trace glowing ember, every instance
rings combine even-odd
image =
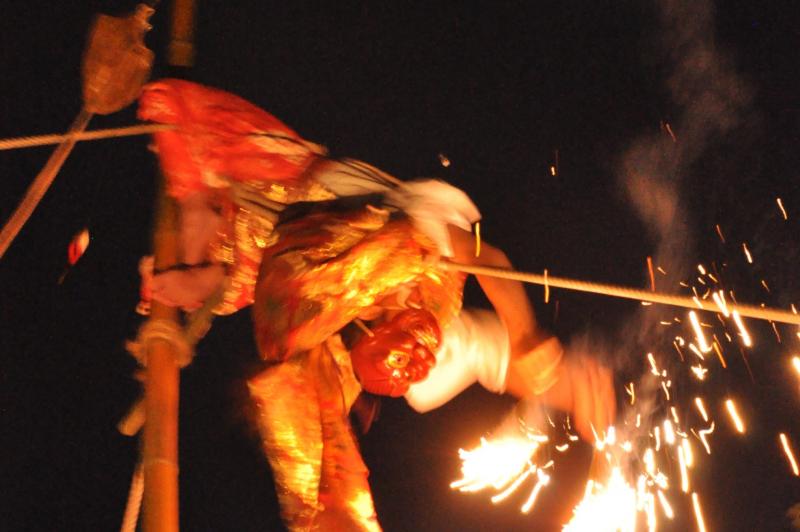
[[[540,469],[537,472],[538,480],[528,499],[521,508],[522,513],[528,513],[531,509],[542,487],[548,485],[550,480],[550,477]]]
[[[798,465],[796,460],[794,456],[786,434],[782,433],[779,436],[779,437],[785,453],[789,461],[794,475],[796,476],[800,476],[800,469],[798,469]]]
[[[696,492],[692,492],[692,500],[698,528],[700,532],[705,532],[706,529],[698,496]]]
[[[545,267],[544,272],[544,281],[545,279],[544,288],[544,302],[547,303],[549,302],[549,285],[547,281],[548,281],[548,271]]]
[[[752,256],[750,252],[747,247],[746,243],[743,243],[742,246],[748,263],[752,264],[753,262]]]
[[[657,494],[663,510],[665,515],[669,519],[673,519],[674,515],[674,511],[661,490],[658,490]]]
[[[708,343],[704,333],[703,332],[699,321],[697,315],[694,311],[690,311],[689,314],[690,322],[694,330],[700,349],[703,353],[707,353],[711,351],[711,347]]]
[[[796,356],[792,357],[792,363],[794,368],[796,372],[800,375],[800,357]]]
[[[719,235],[720,239],[723,244],[725,243],[725,239],[722,232],[720,227],[719,224],[716,224],[715,229],[716,227],[717,234]]]
[[[712,298],[719,308],[720,310],[726,318],[730,316],[730,313],[727,307],[723,290],[718,290],[720,291],[712,293]]]
[[[695,400],[695,404],[697,407],[704,421],[708,422],[708,416],[703,402],[701,398],[696,396]]]
[[[735,405],[732,399],[727,399],[725,402],[726,407],[735,426],[736,430],[740,433],[744,433],[745,429],[744,425],[739,415]]]
[[[625,390],[629,395],[631,399],[631,403],[629,404],[633,405],[635,401],[635,394],[634,383],[630,382],[628,386],[625,386]]]
[[[694,456],[691,445],[688,439],[683,438],[681,442],[681,446],[683,450],[686,463],[687,467],[689,468],[693,467],[694,463]]]
[[[784,219],[784,220],[788,220],[788,216],[786,211],[783,205],[782,201],[780,197],[778,197],[777,200],[777,204],[781,212]]]
[[[707,454],[711,454],[710,447],[706,439],[706,435],[712,433],[715,427],[715,423],[712,421],[709,429],[702,430],[698,431],[698,436],[704,446],[706,450]]]
[[[678,451],[678,455],[679,467],[681,479],[681,489],[684,493],[688,493],[689,485],[689,481],[686,460],[683,448],[679,446]]]
[[[750,347],[752,346],[752,340],[749,334],[745,328],[742,320],[738,312],[734,310],[732,313],[735,322],[740,331],[740,335],[745,346]]]
[[[480,222],[476,222],[474,226],[475,238],[475,257],[480,257],[481,247]]]

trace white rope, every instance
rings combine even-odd
[[[141,124],[131,126],[116,128],[101,129],[89,131],[77,131],[64,134],[50,134],[0,139],[0,151],[54,144],[58,144],[67,140],[82,141],[87,141],[140,135],[173,129],[175,126],[164,124]]]
[[[469,273],[513,280],[547,286],[636,300],[715,312],[722,312],[716,304],[699,298],[654,292],[646,290],[614,285],[596,283],[547,275],[542,275],[499,268],[467,265],[445,261],[439,262],[449,269]],[[800,315],[785,310],[741,304],[728,304],[727,307],[730,312],[736,311],[742,316],[790,324],[800,325]]]
[[[52,183],[74,146],[76,142],[72,135],[84,131],[93,115],[84,108],[79,113],[70,128],[66,139],[62,141],[52,154],[43,168],[29,187],[24,197],[11,217],[0,232],[0,259],[2,257],[30,216]]]
[[[136,532],[137,525],[142,503],[144,487],[144,481],[143,466],[141,462],[137,464],[132,477],[127,501],[122,523],[120,528],[120,532]]]
[[[194,352],[182,328],[172,320],[158,319],[149,319],[140,328],[136,340],[127,343],[127,349],[142,366],[147,366],[147,356],[151,342],[159,340],[168,342],[173,346],[176,352],[176,359],[180,368],[186,367],[192,360]]]

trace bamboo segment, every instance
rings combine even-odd
[[[175,532],[179,531],[178,502],[178,429],[179,367],[174,347],[169,341],[157,339],[148,344],[145,386],[145,400],[146,417],[144,429],[143,464],[145,483],[143,518],[143,531],[148,532]],[[177,206],[162,190],[154,241],[155,268],[160,269],[178,262]],[[168,320],[177,321],[178,315],[177,309],[152,301],[150,320]]]

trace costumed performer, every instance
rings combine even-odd
[[[461,263],[511,267],[504,253],[486,243],[476,258],[470,226],[480,215],[465,193],[439,181],[408,182],[378,194],[329,202],[290,206],[283,214],[264,253],[253,309],[257,344],[268,368],[250,380],[250,391],[259,408],[258,424],[277,485],[284,521],[291,530],[379,530],[367,480],[368,473],[349,423],[348,412],[362,390],[387,396],[404,396],[412,407],[423,412],[443,404],[476,381],[495,393],[509,392],[521,398],[539,397],[545,404],[570,412],[581,436],[593,442],[592,427],[603,431],[614,419],[614,397],[610,372],[591,358],[565,357],[559,341],[539,328],[523,287],[518,282],[478,276],[479,283],[497,312],[461,310],[464,276],[444,268],[439,259],[450,258]],[[368,333],[349,324],[362,319]]]

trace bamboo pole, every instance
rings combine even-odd
[[[143,531],[148,532],[175,532],[179,531],[178,496],[178,414],[179,392],[179,367],[174,347],[169,341],[155,338],[148,346],[145,385],[145,421],[142,450],[145,487],[143,513]],[[162,183],[154,239],[154,268],[159,269],[178,263],[178,241],[177,208],[174,201],[168,197]],[[150,319],[177,321],[179,310],[153,301]]]
[[[175,532],[179,531],[178,459],[179,366],[174,346],[162,340],[154,340],[148,354],[147,373],[145,385],[145,400],[146,418],[144,432],[143,459],[145,483],[143,531],[148,532]],[[178,263],[179,254],[178,221],[177,205],[166,193],[166,184],[162,178],[157,224],[154,236],[154,269],[162,269]],[[168,63],[173,66],[190,67],[194,61],[193,36],[194,0],[175,0],[172,15],[171,39],[168,54]],[[166,320],[177,322],[178,310],[152,301],[151,320]]]
[[[514,280],[551,287],[573,290],[635,300],[681,307],[718,313],[723,311],[717,304],[700,298],[661,293],[615,285],[595,283],[586,281],[515,271],[502,268],[468,265],[446,261],[440,263],[450,269],[467,273]],[[727,303],[727,310],[732,313],[736,311],[740,316],[791,324],[800,325],[800,315],[785,310],[735,303]]]

